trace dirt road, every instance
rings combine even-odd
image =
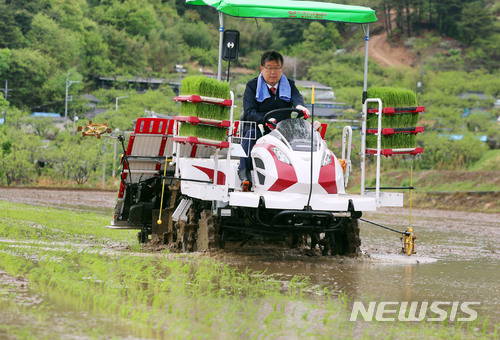
[[[370,37],[369,49],[369,53],[370,57],[377,61],[380,65],[388,67],[396,67],[406,65],[410,66],[414,63],[416,58],[409,51],[403,47],[391,47],[390,43],[387,41],[385,33],[381,33],[383,34],[375,35]]]

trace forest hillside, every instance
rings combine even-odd
[[[103,141],[83,140],[75,134],[76,127],[92,120],[96,122],[108,122],[114,131],[131,131],[136,118],[147,115],[176,115],[179,108],[172,99],[178,89],[179,79],[191,75],[217,73],[218,33],[218,17],[215,10],[206,6],[191,6],[180,0],[65,0],[25,1],[7,0],[0,3],[0,85],[4,94],[0,98],[0,184],[31,184],[56,180],[80,183],[109,178],[116,170],[116,158],[111,147]],[[403,168],[411,165],[420,170],[469,170],[484,158],[497,157],[500,135],[498,119],[500,102],[500,3],[486,0],[406,1],[387,0],[369,1],[341,1],[341,3],[369,6],[376,10],[378,21],[370,26],[371,42],[368,82],[370,86],[391,86],[407,88],[417,92],[419,105],[427,107],[421,122],[427,131],[417,138],[426,151],[416,160],[390,162],[390,167]],[[241,96],[246,82],[257,74],[261,52],[275,48],[285,56],[285,74],[296,79],[319,82],[330,88],[337,106],[336,119],[357,120],[361,107],[364,33],[361,26],[319,21],[244,19],[225,16],[225,29],[237,29],[240,33],[239,60],[231,63],[231,88],[236,94],[237,112],[241,111]],[[328,142],[333,149],[339,148],[340,125],[329,120]],[[54,113],[62,119],[32,117],[35,112]],[[310,101],[309,89],[302,88],[306,101]],[[492,170],[499,170],[498,162],[493,162]],[[229,65],[223,62],[223,73]]]

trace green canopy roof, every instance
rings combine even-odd
[[[339,22],[354,23],[363,24],[377,21],[374,10],[367,7],[336,4],[324,2],[284,0],[186,0],[186,3],[194,5],[208,5],[225,14],[238,17],[263,18],[292,18],[316,20],[327,20]]]

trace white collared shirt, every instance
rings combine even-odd
[[[275,88],[275,90],[274,94],[277,95],[278,93],[278,87],[279,83],[278,83],[273,86],[270,85],[266,83],[267,87],[271,90],[272,93],[272,90],[270,89]]]

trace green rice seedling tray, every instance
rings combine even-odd
[[[416,105],[417,101],[416,95],[414,91],[408,89],[391,87],[373,87],[368,89],[367,94],[368,98],[379,98],[382,102],[382,112],[384,113],[381,118],[382,128],[416,127],[419,117],[418,113],[423,112],[424,108]],[[370,101],[367,108],[367,116],[366,118],[367,128],[378,128],[378,104]]]
[[[367,98],[379,98],[382,102],[382,107],[410,107],[417,106],[417,100],[416,93],[413,91],[408,89],[385,86],[380,87],[370,87],[367,92]],[[368,108],[377,108],[378,104],[374,102],[368,103]]]
[[[230,87],[229,83],[219,81],[215,79],[199,75],[201,76],[190,76],[186,77],[182,80],[181,91],[180,95],[194,95],[210,97],[221,98],[230,98]]]
[[[414,107],[414,110],[397,110],[400,109],[413,109],[411,108],[395,108],[391,107],[382,109],[382,128],[397,128],[412,127],[416,127],[419,119],[419,113],[424,111],[424,107],[422,106],[420,107]],[[378,109],[368,109],[367,120],[366,119],[367,128],[378,128],[378,114],[377,116]]]
[[[384,133],[381,137],[381,149],[395,149],[404,148],[404,149],[416,147],[416,133],[409,132],[411,133],[397,133],[385,135]],[[378,136],[375,134],[366,134],[366,149],[377,149],[377,144]]]
[[[232,101],[226,98],[230,98],[230,88],[228,83],[218,81],[214,79],[203,76],[190,76],[183,79],[181,89],[181,95],[173,99],[181,102],[180,113],[181,116],[194,116],[212,119],[225,120],[229,119]]]
[[[182,123],[179,128],[178,135],[186,137],[194,137],[213,140],[218,141],[225,141],[227,136],[228,130],[227,128],[218,128],[217,126],[204,124],[196,124]]]
[[[231,126],[231,122],[227,120],[219,120],[203,118],[198,117],[194,116],[177,116],[172,118],[176,121],[193,125],[204,125],[219,128],[228,128]]]
[[[217,104],[207,103],[203,102],[195,103],[186,101],[181,103],[180,112],[180,116],[195,116],[209,119],[224,120],[228,120],[230,116],[230,107]]]
[[[419,147],[415,148],[410,148],[390,149],[381,149],[381,150],[380,154],[385,156],[388,157],[393,155],[404,154],[409,154],[415,156],[415,155],[423,153],[423,149],[422,147]],[[376,154],[378,149],[374,148],[376,149],[369,148],[371,149],[366,149],[366,153],[369,154]]]

